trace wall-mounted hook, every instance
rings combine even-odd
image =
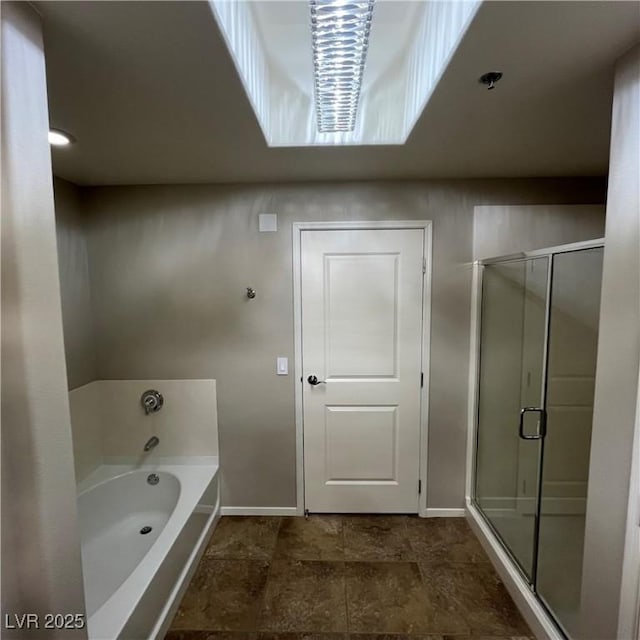
[[[256,291],[252,287],[248,287],[247,286],[246,291],[247,298],[252,299],[254,299],[256,296]]]

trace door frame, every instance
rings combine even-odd
[[[412,229],[422,230],[424,235],[423,272],[422,336],[421,361],[422,371],[424,375],[420,398],[420,430],[419,479],[421,486],[421,491],[418,496],[418,516],[427,517],[427,499],[428,426],[429,412],[430,363],[432,253],[432,221],[398,220],[400,221],[344,221],[322,222],[296,222],[292,223],[293,259],[294,344],[295,423],[296,427],[296,511],[299,516],[304,515],[305,509],[304,474],[304,428],[303,405],[302,355],[301,248],[302,231],[347,230],[379,230]]]

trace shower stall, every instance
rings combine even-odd
[[[602,270],[603,240],[597,240],[477,262],[476,368],[473,399],[474,428],[472,471],[469,486],[471,510],[483,520],[534,597],[556,623],[558,636],[579,637],[582,570]]]

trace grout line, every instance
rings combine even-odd
[[[283,517],[278,515],[279,521],[278,526],[276,532],[275,538],[275,542],[272,549],[270,559],[269,557],[270,562],[275,560],[276,551],[279,543],[280,537],[280,533],[283,523]]]
[[[345,633],[351,633],[351,627],[349,611],[348,593],[347,584],[347,568],[346,549],[345,526],[344,517],[340,515],[341,534],[342,538],[343,564],[343,574],[344,594],[346,625],[346,629]]]
[[[255,621],[255,629],[252,633],[258,634],[264,632],[261,630],[262,612],[264,607],[267,591],[272,573],[272,570],[275,559],[275,553],[278,545],[281,528],[282,528],[283,520],[282,516],[277,516],[279,520],[275,538],[275,542],[272,549],[271,554],[267,561],[268,567],[261,598],[257,610]]]
[[[253,624],[254,629],[249,632],[258,634],[262,632],[261,628],[262,616],[267,591],[271,574],[272,563],[269,562],[267,573],[261,595],[259,599],[259,603],[257,604],[254,625]]]

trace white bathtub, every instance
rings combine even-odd
[[[162,464],[136,465],[102,465],[79,486],[78,505],[88,629],[90,640],[137,640],[160,638],[165,632],[218,518],[220,510],[217,459],[201,460],[196,464],[164,460]],[[146,480],[151,473],[156,473],[160,481],[153,486]]]

